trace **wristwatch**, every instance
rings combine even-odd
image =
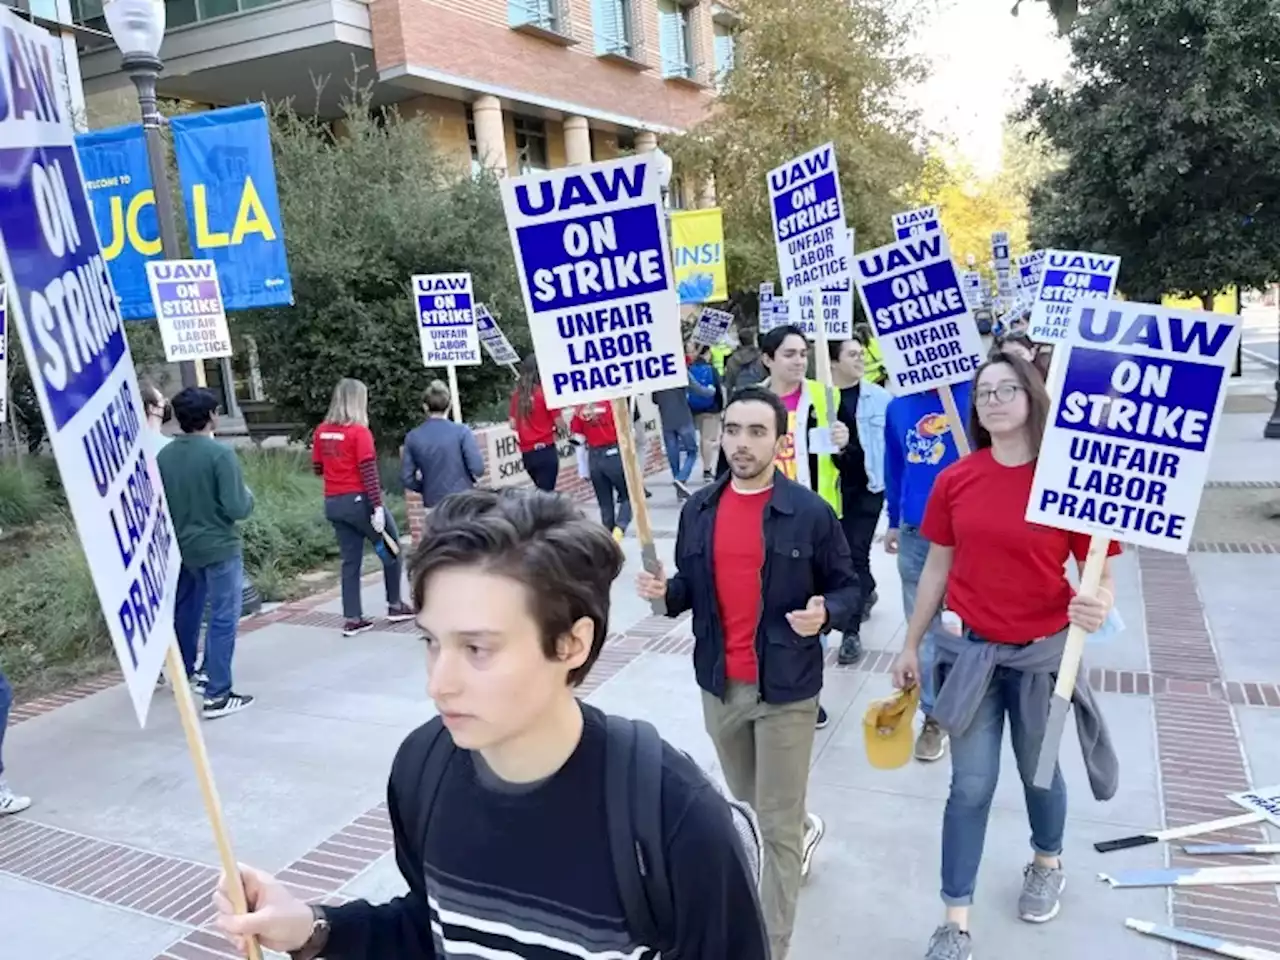
[[[313,919],[313,926],[308,940],[297,950],[290,953],[291,960],[315,960],[322,955],[328,941],[331,927],[324,907],[312,904],[311,908]]]

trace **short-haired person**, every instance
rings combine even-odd
[[[561,419],[560,413],[548,409],[535,354],[531,353],[524,357],[520,365],[517,383],[509,405],[509,425],[516,435],[526,473],[537,488],[546,491],[554,490],[558,481],[560,462],[556,444],[556,431]]]
[[[217,397],[207,389],[189,386],[172,398],[173,412],[181,431],[156,457],[182,559],[175,599],[174,626],[186,673],[196,691],[203,694],[202,714],[205,719],[216,719],[243,710],[254,702],[253,696],[235,693],[232,686],[232,664],[243,601],[242,536],[236,524],[251,516],[255,498],[245,484],[238,456],[231,447],[215,440]],[[196,670],[199,641],[207,606],[209,613],[201,671]]]
[[[789,946],[800,885],[825,830],[820,818],[806,812],[806,791],[823,671],[823,636],[833,624],[845,622],[860,598],[847,544],[832,508],[804,485],[789,480],[776,464],[787,430],[788,410],[771,390],[757,386],[738,390],[723,412],[722,444],[731,472],[695,492],[681,510],[675,550],[675,573],[640,573],[637,590],[643,598],[664,600],[668,617],[693,610],[694,672],[702,693],[704,721],[731,792],[759,815],[765,850],[763,901],[773,960],[784,960]]]
[[[374,624],[362,614],[361,573],[365,544],[372,543],[383,566],[388,620],[394,623],[414,618],[413,610],[401,600],[402,563],[398,555],[380,547],[384,531],[397,540],[399,535],[393,516],[384,507],[374,440],[368,426],[368,392],[364,382],[345,377],[336,384],[325,420],[314,430],[312,452],[313,470],[324,479],[325,515],[335,530],[341,558],[341,591],[344,620],[343,635],[351,637],[372,629]]]
[[[420,494],[425,508],[432,509],[447,495],[471,489],[484,473],[484,461],[475,435],[468,426],[449,419],[452,397],[446,384],[439,380],[433,380],[423,393],[423,407],[428,419],[407,434],[403,447],[401,480],[405,489]]]
[[[1114,599],[1109,563],[1096,596],[1076,595],[1064,571],[1070,557],[1082,567],[1091,541],[1087,536],[1029,523],[1025,517],[1050,402],[1041,378],[1022,358],[1005,356],[987,362],[975,374],[971,431],[975,451],[944,470],[933,486],[921,531],[930,544],[903,650],[893,668],[898,687],[920,681],[919,645],[943,597],[965,625],[962,637],[938,632],[936,717],[951,736],[952,778],[942,829],[941,892],[947,920],[934,934],[926,955],[929,960],[968,960],[971,954],[969,919],[992,801],[999,776],[1004,724],[1007,719],[1031,828],[1032,862],[1026,867],[1017,911],[1024,922],[1043,923],[1057,916],[1065,880],[1061,860],[1067,808],[1066,786],[1058,769],[1048,790],[1032,784],[1045,729],[1050,699],[1069,624],[1094,632],[1104,623]],[[1077,682],[1073,704],[1091,786],[1097,799],[1110,799],[1117,786],[1117,763],[1106,727],[1086,681]]]
[[[606,715],[574,697],[600,655],[608,630],[611,585],[623,566],[623,554],[604,529],[584,518],[569,498],[528,488],[477,490],[452,496],[428,516],[409,570],[413,594],[426,644],[429,694],[442,716],[445,733],[426,725],[408,736],[394,761],[387,800],[397,860],[409,892],[380,906],[361,901],[312,909],[265,872],[242,869],[250,913],[234,916],[223,891],[215,896],[219,926],[236,939],[256,935],[266,948],[333,960],[431,960],[435,958],[648,958],[658,954],[628,928],[611,857],[606,794]],[[674,916],[671,930],[658,930],[675,942],[674,956],[700,960],[767,960],[767,945],[753,882],[725,798],[683,753],[664,745],[661,760],[661,821]],[[428,781],[428,752],[449,748],[440,779]]]

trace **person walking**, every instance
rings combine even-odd
[[[1032,862],[1026,866],[1017,911],[1023,922],[1044,923],[1058,916],[1065,879],[1061,859],[1067,811],[1067,791],[1059,768],[1046,790],[1032,784],[1043,741],[1051,694],[1071,624],[1092,633],[1104,624],[1115,595],[1108,561],[1096,596],[1075,594],[1064,568],[1071,557],[1083,568],[1091,537],[1027,522],[1025,516],[1051,400],[1037,372],[1021,358],[1007,356],[988,361],[975,374],[970,428],[975,452],[944,469],[934,485],[920,530],[930,545],[905,643],[892,671],[900,689],[921,681],[920,644],[944,598],[966,626],[962,637],[938,633],[936,717],[951,734],[952,778],[942,826],[941,893],[947,916],[930,941],[926,960],[968,960],[972,953],[969,920],[993,797],[997,788],[1006,716],[1031,828]],[[1118,785],[1118,764],[1104,721],[1082,670],[1073,695],[1074,713],[1092,790],[1097,800],[1111,799]]]
[[[691,384],[688,392],[688,401],[699,439],[699,452],[703,467],[703,483],[711,481],[719,450],[719,437],[724,398],[721,376],[712,362],[711,348],[690,342],[689,374],[691,382],[697,381],[703,389],[695,390]],[[708,394],[704,391],[709,388],[712,392]]]
[[[778,396],[760,386],[739,389],[726,407],[721,440],[731,472],[695,492],[681,510],[675,550],[675,573],[640,572],[636,587],[641,598],[664,600],[669,618],[693,610],[694,670],[702,695],[704,721],[731,793],[757,811],[765,844],[765,868],[762,895],[773,960],[786,960],[799,890],[825,829],[820,817],[806,813],[806,793],[823,670],[822,634],[847,619],[860,598],[848,548],[833,509],[805,486],[788,479],[776,463],[785,438],[788,412]]]
[[[528,354],[521,362],[518,380],[509,405],[509,425],[516,435],[526,473],[537,488],[546,491],[554,490],[558,480],[560,464],[556,443],[556,431],[561,422],[559,413],[551,411],[547,406],[535,354]]]
[[[15,793],[4,777],[3,748],[4,736],[13,699],[12,687],[2,669],[0,669],[0,817],[20,813],[29,808],[32,803],[31,798]]]
[[[395,623],[413,618],[413,610],[401,601],[401,559],[383,546],[384,535],[398,541],[399,534],[393,517],[383,504],[374,440],[368,426],[368,389],[362,381],[345,377],[336,384],[326,418],[314,431],[312,451],[313,470],[324,479],[325,515],[335,530],[341,557],[341,591],[344,620],[343,635],[349,637],[372,630],[374,623],[362,615],[361,570],[366,542],[372,543],[383,566],[388,621]]]
[[[857,663],[863,655],[859,626],[868,619],[878,597],[870,562],[870,553],[884,503],[885,426],[887,409],[892,399],[888,391],[866,377],[865,344],[856,331],[854,340],[828,342],[834,384],[839,394],[837,417],[847,430],[849,442],[836,457],[840,480],[842,527],[851,552],[853,567],[858,580],[860,600],[844,628],[837,661],[844,666]]]
[[[254,702],[254,697],[233,691],[232,668],[238,627],[243,605],[243,543],[237,523],[247,519],[254,509],[254,496],[246,486],[238,457],[232,447],[215,440],[217,396],[205,388],[187,387],[172,398],[172,407],[181,432],[158,453],[157,462],[182,559],[175,597],[174,626],[185,670],[195,692],[203,695],[202,716],[212,720],[244,710]],[[200,672],[196,671],[200,636],[207,606],[209,614]]]
[[[616,541],[621,542],[632,517],[632,509],[617,438],[616,427],[610,402],[584,404],[578,408],[571,422],[571,431],[583,437],[587,448],[589,477],[600,509],[602,523],[612,534]]]
[[[447,495],[471,489],[484,473],[484,461],[475,435],[466,424],[456,423],[450,419],[451,397],[449,389],[442,381],[433,380],[423,393],[423,407],[427,417],[426,421],[408,433],[403,446],[401,480],[404,488],[420,495],[426,509],[432,509]]]

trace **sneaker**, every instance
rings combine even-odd
[[[342,633],[344,637],[352,637],[373,629],[374,623],[367,619],[362,618],[361,619],[349,620],[345,621]]]
[[[243,710],[250,706],[254,701],[254,697],[232,692],[216,700],[207,698],[204,700],[202,713],[205,720],[228,716]]]
[[[924,960],[971,960],[972,954],[970,934],[961,930],[956,923],[947,923],[937,929],[931,939]]]
[[[4,781],[0,781],[0,816],[16,814],[26,810],[30,807],[32,802],[30,798],[15,794]]]
[[[1024,882],[1018,905],[1019,918],[1030,923],[1045,923],[1055,918],[1060,910],[1060,898],[1066,883],[1065,873],[1061,867],[1051,868],[1033,862],[1024,869]]]
[[[409,605],[402,603],[388,605],[387,621],[395,623],[411,620],[416,616],[414,610]]]
[[[807,878],[811,870],[813,857],[817,847],[825,834],[825,824],[817,814],[807,813],[805,821],[805,829],[802,847],[802,868],[801,873],[802,879]]]
[[[949,736],[942,729],[936,720],[927,716],[915,744],[914,755],[917,760],[928,763],[938,761],[945,756],[949,742]]]
[[[829,723],[829,717],[825,709],[820,704],[819,706],[815,728],[819,730],[825,729]]]
[[[861,617],[862,622],[867,622],[870,618],[872,613],[872,609],[878,602],[878,592],[873,590],[869,596],[865,599]]]
[[[684,481],[678,480],[673,480],[673,483],[678,501],[682,502],[688,499],[691,495],[691,490]]]
[[[625,535],[624,530],[620,527],[615,526],[612,531],[613,538],[617,543],[621,544]]]
[[[844,633],[837,657],[838,664],[844,666],[855,664],[861,660],[864,654],[863,647],[858,633]]]

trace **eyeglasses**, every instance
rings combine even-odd
[[[1017,384],[1005,383],[993,389],[983,389],[975,392],[975,401],[978,406],[985,406],[990,404],[993,399],[1001,405],[1010,402],[1017,394],[1023,390],[1022,386]]]

